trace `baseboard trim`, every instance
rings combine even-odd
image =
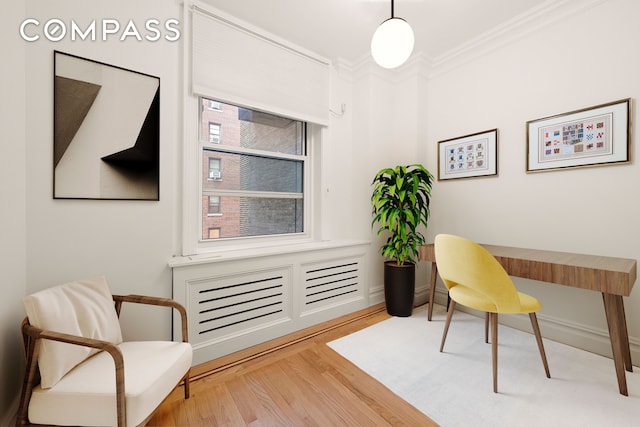
[[[385,309],[384,303],[379,303],[363,309],[284,336],[251,347],[192,367],[190,377],[190,381],[194,381],[269,354],[287,347],[315,337],[322,334],[361,319],[368,317]]]

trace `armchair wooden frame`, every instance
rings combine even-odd
[[[21,326],[26,359],[26,368],[18,410],[16,426],[34,426],[39,424],[31,424],[28,419],[28,406],[34,387],[40,383],[40,377],[38,366],[38,357],[42,338],[82,346],[89,347],[108,352],[114,360],[115,368],[117,423],[118,427],[126,427],[126,406],[124,360],[121,350],[115,345],[110,342],[62,333],[40,329],[29,324],[28,318],[24,318]],[[169,307],[177,310],[181,315],[182,342],[188,342],[188,326],[186,309],[180,303],[168,298],[137,295],[112,295],[117,315],[119,318],[123,302]],[[185,400],[189,398],[189,369],[179,383],[183,383]]]

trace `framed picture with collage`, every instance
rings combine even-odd
[[[534,120],[527,121],[527,157],[526,172],[533,172],[619,163],[628,163],[630,159],[631,133],[631,98]]]
[[[438,180],[443,180],[492,176],[497,176],[498,172],[497,160],[498,142],[498,129],[494,129],[441,141],[438,142]]]

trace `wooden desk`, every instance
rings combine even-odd
[[[637,260],[629,259],[529,249],[490,245],[482,245],[500,262],[509,275],[600,292],[602,295],[612,348],[615,369],[621,394],[628,396],[625,369],[632,372],[632,366],[629,343],[623,300],[622,296],[629,296],[636,280]],[[419,246],[419,259],[432,263],[428,308],[428,320],[431,321],[437,273],[434,244]]]

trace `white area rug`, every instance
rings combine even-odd
[[[640,368],[635,367],[633,373],[626,372],[629,398],[619,394],[613,363],[610,359],[545,339],[544,343],[552,379],[546,379],[534,335],[500,325],[498,336],[498,395],[492,392],[491,345],[484,343],[484,320],[459,311],[454,313],[443,353],[438,352],[446,313],[442,306],[436,305],[431,323],[427,321],[426,306],[416,310],[410,318],[395,317],[329,343],[329,346],[444,427],[463,426],[563,426],[602,426],[607,427],[640,426]]]

